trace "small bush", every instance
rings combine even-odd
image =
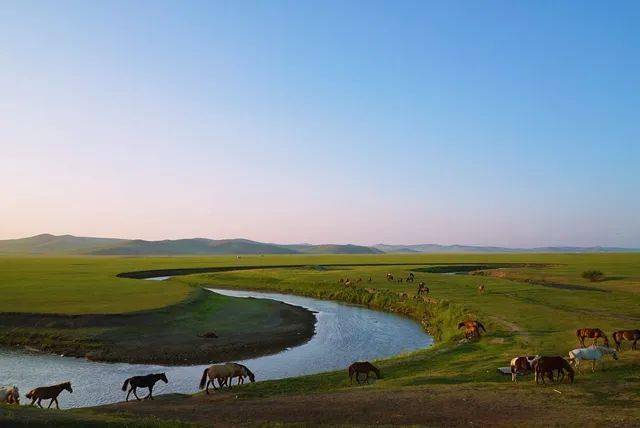
[[[604,276],[603,272],[599,270],[587,270],[582,273],[582,277],[591,281],[592,282],[596,282],[602,280]]]

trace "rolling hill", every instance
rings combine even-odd
[[[374,248],[354,245],[313,245],[309,244],[291,245],[283,245],[257,242],[245,239],[224,239],[218,240],[199,238],[151,241],[147,240],[133,240],[109,238],[78,237],[70,235],[60,235],[42,234],[27,238],[6,240],[0,240],[0,254],[12,254],[65,255],[69,254],[86,255],[230,255],[257,254],[375,254],[383,252]]]

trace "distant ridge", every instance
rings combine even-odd
[[[360,254],[405,253],[410,254],[447,253],[593,253],[616,252],[639,252],[640,249],[595,246],[591,247],[577,247],[569,246],[526,248],[512,248],[488,246],[447,245],[431,244],[403,245],[380,244],[373,246],[326,244],[319,245],[305,244],[283,244],[265,243],[244,239],[225,239],[217,240],[202,238],[151,241],[110,238],[80,237],[69,235],[40,234],[32,237],[18,239],[0,240],[0,255],[14,254],[59,255],[64,254],[87,255],[225,255],[271,254]]]
[[[425,254],[430,253],[593,253],[616,252],[640,252],[640,249],[636,248],[606,247],[599,246],[587,247],[561,246],[557,246],[526,248],[515,248],[488,246],[450,245],[430,244],[399,245],[379,244],[372,246],[386,253],[421,253]]]
[[[27,238],[6,240],[0,240],[0,254],[40,254],[115,255],[235,255],[262,254],[376,254],[382,252],[375,248],[353,245],[338,245],[334,244],[320,245],[282,245],[270,243],[264,243],[243,239],[226,239],[216,240],[201,238],[153,241],[106,238],[80,237],[69,235],[58,236],[49,234],[42,234]]]

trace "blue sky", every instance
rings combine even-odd
[[[2,2],[0,10],[0,146],[2,150],[0,239],[45,232],[155,239],[186,237],[240,237],[279,242],[421,243],[426,242],[521,246],[554,245],[603,245],[640,246],[640,126],[640,5],[636,2],[382,2],[50,2]]]

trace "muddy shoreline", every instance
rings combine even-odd
[[[0,346],[74,357],[86,358],[93,361],[172,365],[193,365],[252,358],[277,353],[287,348],[302,345],[314,336],[316,319],[314,314],[305,308],[274,301],[254,302],[264,309],[257,325],[247,328],[238,323],[238,331],[217,332],[218,338],[200,337],[208,331],[216,331],[216,322],[208,323],[205,315],[213,293],[199,289],[192,297],[178,304],[156,310],[119,314],[98,314],[76,315],[24,313],[0,313]],[[239,315],[230,313],[230,317]]]

